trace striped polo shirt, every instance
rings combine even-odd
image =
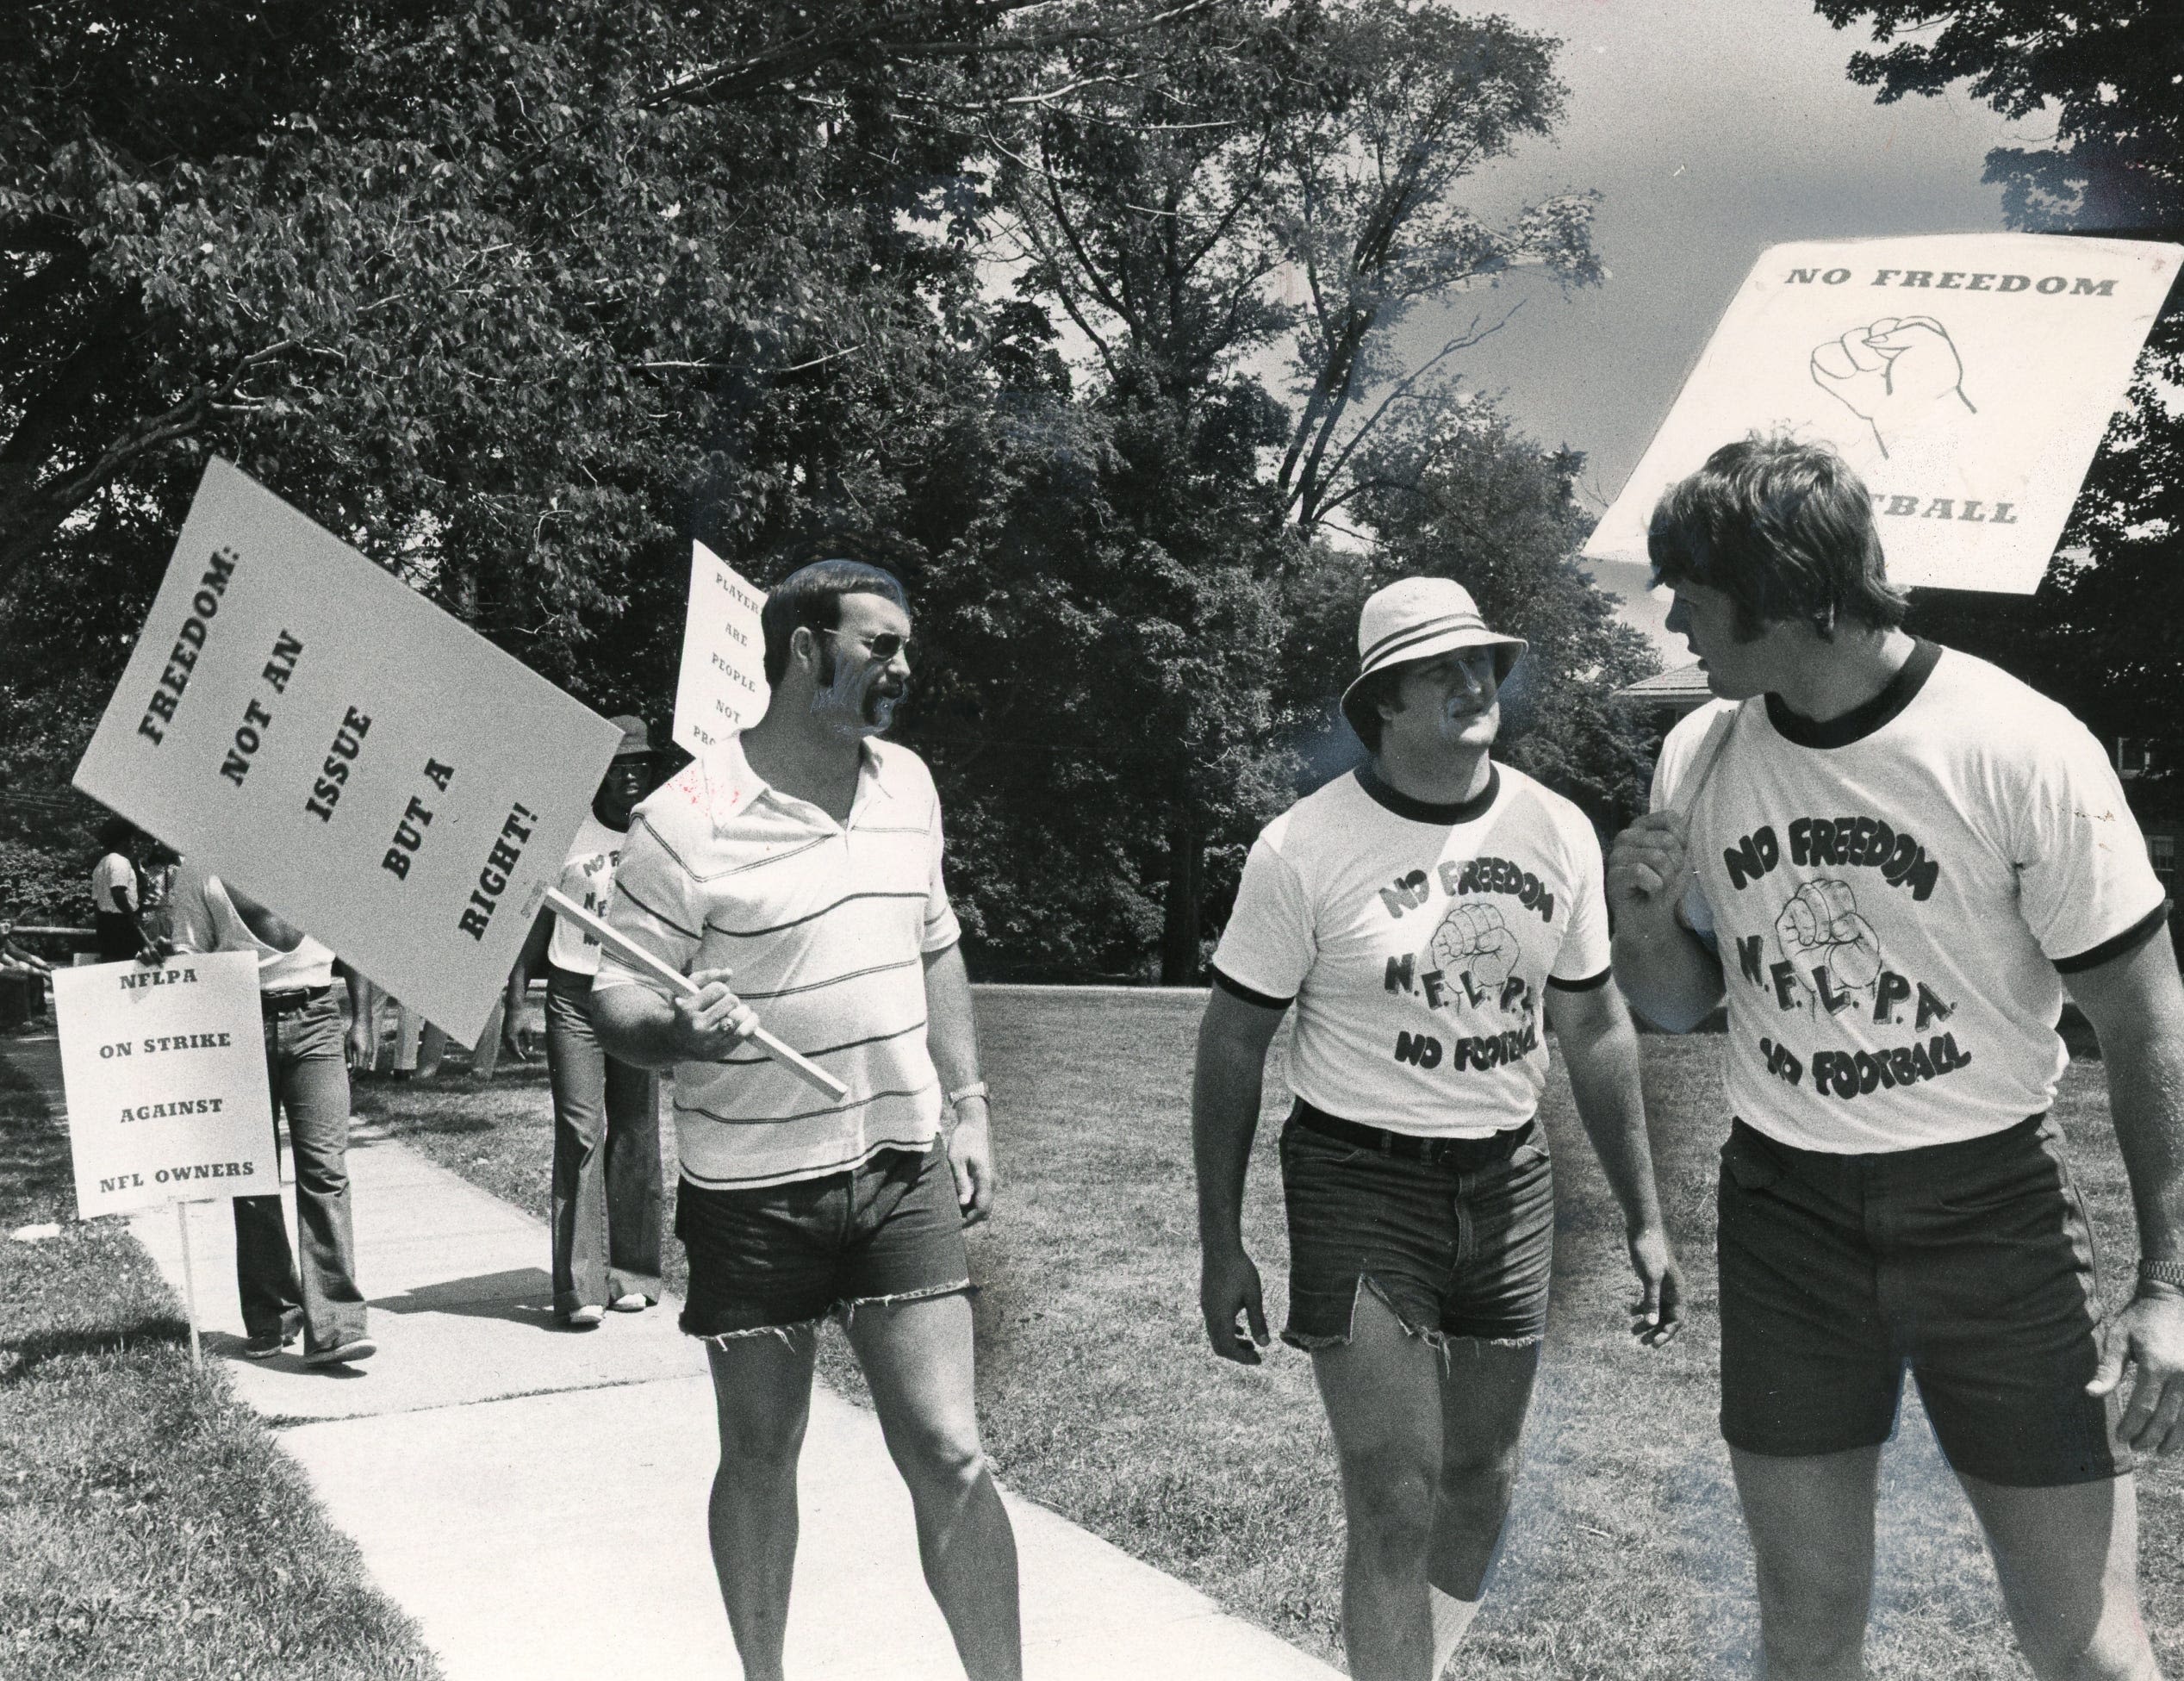
[[[640,804],[620,853],[610,924],[682,973],[722,967],[766,1028],[849,1086],[848,1099],[833,1103],[754,1048],[719,1062],[677,1063],[673,1086],[682,1175],[707,1188],[748,1187],[787,1182],[852,1167],[885,1148],[926,1149],[938,1134],[942,1093],[927,1044],[924,958],[956,943],[961,931],[943,888],[942,825],[936,792],[925,764],[905,747],[868,739],[847,822],[760,781],[734,741],[688,767]],[[594,987],[642,985],[667,998],[666,984],[629,966],[605,953]]]

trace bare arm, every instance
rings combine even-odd
[[[1582,1122],[1623,1214],[1631,1261],[1641,1291],[1632,1329],[1650,1347],[1665,1343],[1680,1329],[1682,1280],[1661,1212],[1646,1122],[1638,1037],[1621,996],[1611,984],[1579,991],[1547,987],[1547,1007]]]
[[[2066,978],[2070,992],[2100,1037],[2114,1128],[2132,1192],[2142,1257],[2154,1261],[2184,1261],[2184,988],[2166,928],[2132,952]],[[2093,1386],[2098,1393],[2115,1387],[2129,1363],[2137,1367],[2131,1398],[2119,1427],[2120,1438],[2139,1450],[2169,1453],[2184,1445],[2184,1288],[2141,1279],[2133,1301],[2109,1326],[2106,1354]]]
[[[676,1062],[720,1060],[745,1041],[756,1024],[756,1018],[728,987],[729,968],[694,970],[689,977],[700,989],[695,996],[679,994],[672,1003],[643,985],[625,984],[594,990],[591,995],[592,1022],[607,1055],[625,1063],[657,1071],[670,1070]]]
[[[369,1071],[376,1060],[378,1048],[372,1005],[373,984],[344,960],[339,966],[351,1004],[351,1018],[345,1045],[347,1065],[351,1069]]]
[[[1614,917],[1613,964],[1616,984],[1646,1018],[1671,1031],[1685,1032],[1697,1026],[1722,1000],[1726,986],[1718,956],[1683,921],[1679,908],[1688,874],[1683,821],[1680,815],[1664,811],[1643,816],[1616,838],[1608,857],[1606,894]]]
[[[928,1044],[944,1094],[980,1083],[974,1012],[967,968],[958,943],[924,955]],[[959,1204],[967,1226],[987,1218],[998,1185],[990,1126],[990,1105],[985,1094],[965,1096],[954,1105],[955,1124],[949,1137],[949,1157],[956,1176]]]
[[[1200,1029],[1193,1086],[1192,1129],[1202,1260],[1201,1304],[1210,1340],[1216,1354],[1247,1364],[1257,1363],[1267,1336],[1258,1271],[1243,1248],[1241,1228],[1243,1188],[1262,1098],[1265,1057],[1285,1012],[1248,1003],[1217,986],[1212,989]],[[1246,1316],[1248,1339],[1237,1329],[1238,1314]]]

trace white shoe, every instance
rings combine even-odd
[[[641,1311],[653,1304],[652,1299],[639,1292],[630,1292],[616,1298],[608,1304],[613,1311],[632,1313]]]
[[[585,1304],[573,1311],[563,1323],[566,1328],[587,1329],[598,1327],[603,1321],[606,1309],[597,1304]]]

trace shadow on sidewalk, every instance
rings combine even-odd
[[[544,1268],[527,1267],[439,1282],[367,1302],[370,1308],[401,1315],[426,1312],[536,1324],[551,1321],[552,1292],[551,1276]]]

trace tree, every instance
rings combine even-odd
[[[2031,0],[1820,0],[1819,10],[1839,28],[1865,22],[1881,51],[1854,54],[1849,73],[1885,103],[1914,94],[1933,96],[1969,77],[1971,93],[2013,118],[2045,111],[2055,125],[2052,144],[1997,147],[1988,155],[1987,178],[2002,184],[2010,222],[2020,229],[2184,239],[2184,106],[2176,82],[2184,71],[2184,14],[2163,0],[2038,4]],[[2100,734],[2153,738],[2156,763],[2169,769],[2133,791],[2142,812],[2184,812],[2184,722],[2171,700],[2184,682],[2184,315],[2174,302],[2156,325],[2128,397],[2096,458],[2041,590],[2029,601],[1922,591],[1913,623],[1928,632],[1989,656],[2063,700]]]
[[[1065,313],[1093,355],[1117,464],[1106,504],[1140,539],[1139,576],[1158,586],[1109,598],[1134,607],[1141,643],[1187,657],[1188,682],[1179,686],[1152,663],[1110,668],[1121,714],[1155,725],[1108,749],[1135,755],[1136,785],[1166,800],[1161,978],[1192,980],[1201,965],[1209,897],[1217,900],[1241,844],[1292,783],[1267,648],[1288,644],[1281,598],[1299,569],[1355,567],[1311,542],[1324,515],[1352,495],[1359,447],[1403,396],[1425,397],[1424,369],[1404,374],[1387,365],[1381,346],[1411,305],[1526,259],[1550,262],[1575,279],[1591,274],[1586,202],[1565,199],[1495,231],[1446,202],[1454,181],[1526,133],[1545,133],[1559,108],[1548,40],[1383,0],[1274,6],[1231,0],[1179,21],[1159,38],[1073,42],[1057,52],[1047,79],[1073,93],[988,127],[999,201],[1027,258],[1020,286]],[[1246,359],[1279,346],[1294,349],[1304,395],[1293,410],[1267,394]],[[1273,283],[1284,270],[1305,277],[1309,305],[1285,302]],[[1398,382],[1361,422],[1353,410],[1376,383]],[[1262,480],[1260,456],[1279,464]]]
[[[1402,365],[1389,346],[1394,331],[1419,303],[1463,292],[1516,265],[1541,265],[1568,283],[1590,283],[1602,274],[1590,244],[1591,195],[1561,195],[1528,208],[1508,227],[1491,227],[1453,202],[1456,184],[1528,136],[1546,136],[1562,114],[1563,89],[1553,72],[1554,40],[1518,30],[1503,18],[1467,19],[1451,11],[1369,0],[1355,6],[1300,8],[1288,25],[1312,77],[1312,97],[1285,119],[1278,138],[1280,193],[1269,215],[1278,245],[1305,288],[1291,368],[1301,394],[1277,476],[1286,509],[1306,533],[1366,486],[1351,469],[1397,404],[1450,401],[1452,389],[1436,378],[1451,358],[1496,329],[1477,315],[1415,368]]]

